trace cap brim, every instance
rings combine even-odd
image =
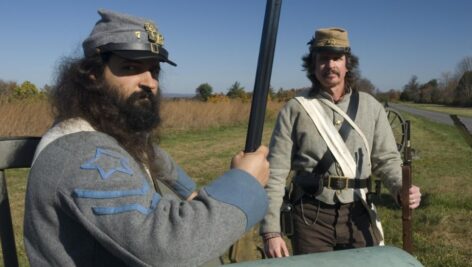
[[[326,52],[344,54],[349,54],[350,52],[350,47],[341,47],[327,46],[323,46],[321,47],[314,47],[313,50],[317,52]]]
[[[158,59],[161,62],[165,62],[173,66],[177,66],[177,64],[167,58],[167,56],[163,55],[165,53],[155,53],[150,51],[142,50],[115,50],[111,52],[121,57],[132,60]],[[160,51],[163,52],[165,51]]]

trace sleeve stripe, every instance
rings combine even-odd
[[[143,179],[143,185],[141,188],[128,190],[123,190],[103,191],[99,191],[83,189],[74,189],[73,192],[73,196],[76,197],[81,198],[104,199],[124,197],[131,196],[139,196],[144,195],[148,192],[150,188],[148,183]]]
[[[129,204],[113,207],[92,207],[93,212],[97,215],[112,215],[117,214],[134,211],[137,211],[143,214],[147,215],[153,211],[157,206],[161,198],[159,194],[155,193],[154,194],[149,208],[144,207],[143,205],[137,203]]]

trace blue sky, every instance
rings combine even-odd
[[[200,83],[209,83],[215,92],[225,92],[236,80],[249,91],[253,89],[266,2],[262,0],[157,0],[150,1],[112,0],[81,1],[51,0],[47,1],[1,0],[0,5],[0,79],[20,83],[28,79],[39,87],[53,83],[57,65],[64,57],[82,55],[81,43],[87,36],[98,19],[97,8],[104,8],[153,19],[165,38],[165,47],[169,50],[171,59],[177,63],[178,67],[164,66],[161,78],[161,86],[164,93],[193,93]],[[466,0],[358,0],[319,1],[315,0],[283,0],[271,82],[274,88],[301,88],[310,84],[301,68],[301,58],[307,51],[306,43],[317,28],[336,26],[346,28],[349,33],[352,50],[360,59],[361,74],[382,91],[402,88],[414,74],[421,83],[440,77],[445,72],[454,73],[457,64],[467,56],[472,56],[472,1]]]

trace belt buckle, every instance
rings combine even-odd
[[[329,189],[333,189],[331,186],[331,180],[332,178],[336,179],[336,186],[337,188],[333,190],[343,190],[348,189],[348,182],[349,178],[345,176],[333,176],[329,175],[328,178],[328,187]],[[344,181],[344,185],[343,183]]]

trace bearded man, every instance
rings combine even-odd
[[[264,187],[268,178],[267,147],[262,147],[253,153],[239,153],[233,158],[231,169],[197,192],[195,184],[164,150],[154,143],[152,132],[160,124],[159,103],[159,84],[160,62],[177,65],[169,59],[167,50],[163,46],[163,38],[152,21],[106,10],[98,10],[101,17],[83,44],[84,58],[64,61],[56,84],[50,95],[56,116],[55,124],[43,137],[37,149],[28,181],[24,224],[25,246],[31,266],[197,266],[224,253],[229,246],[263,217],[268,206]]]

